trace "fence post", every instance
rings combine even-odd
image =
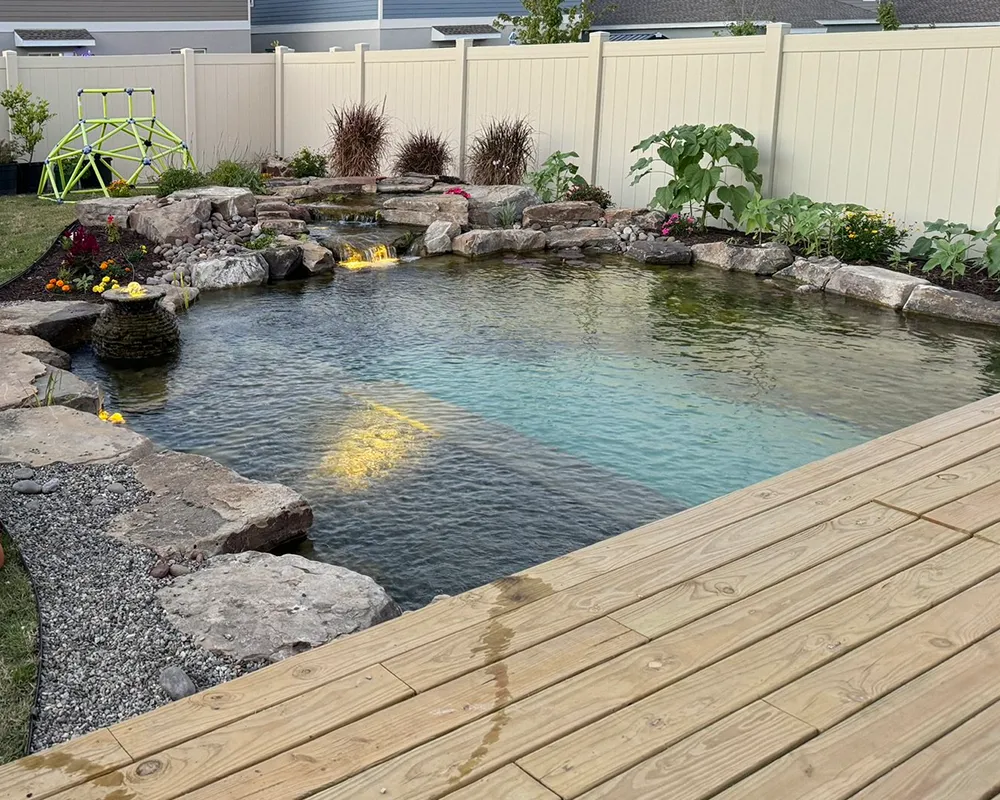
[[[329,48],[329,52],[332,53],[337,53],[342,51],[342,48],[338,46],[334,46]]]
[[[285,153],[284,130],[284,56],[290,49],[280,45],[275,48],[275,154],[279,157],[284,157]]]
[[[200,153],[197,149],[197,89],[195,65],[195,54],[192,48],[182,48],[181,53],[183,64],[184,105],[185,113],[185,127],[184,140],[196,164],[200,164]]]
[[[765,54],[763,96],[762,123],[758,145],[761,156],[761,172],[763,179],[762,193],[766,196],[772,194],[777,145],[777,136],[781,86],[781,76],[784,38],[790,28],[789,23],[773,23],[767,25],[765,40]]]
[[[455,45],[456,56],[455,77],[455,83],[452,96],[458,100],[454,107],[457,115],[457,138],[458,142],[457,161],[457,173],[459,177],[464,177],[466,141],[467,133],[467,99],[468,39],[457,39]]]
[[[2,53],[5,67],[6,86],[1,88],[13,89],[19,84],[18,67],[18,56],[15,50],[7,50]],[[13,139],[13,132],[9,118],[8,121],[8,136]]]
[[[365,103],[365,54],[371,46],[367,43],[357,43],[355,47],[355,56],[357,68],[357,77],[358,101],[361,105]]]
[[[589,40],[589,50],[587,68],[588,88],[590,93],[592,116],[592,125],[587,126],[587,138],[584,156],[589,162],[589,174],[588,181],[593,184],[596,180],[597,172],[597,158],[599,143],[601,116],[602,96],[603,54],[604,45],[610,35],[605,32],[591,32]]]

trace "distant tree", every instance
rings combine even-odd
[[[888,31],[892,31],[900,29],[901,23],[893,0],[880,0],[877,9],[876,20],[883,30]]]
[[[728,33],[733,36],[747,36],[764,34],[765,30],[759,23],[760,21],[770,19],[772,13],[769,2],[765,0],[730,0],[729,4],[731,17],[735,21],[726,26]]]
[[[522,16],[513,16],[503,13],[497,15],[494,25],[500,27],[507,25],[513,25],[512,38],[520,45],[579,42],[585,33],[590,30],[599,12],[611,10],[612,6],[598,7],[598,0],[582,0],[574,5],[563,7],[563,0],[522,0],[527,13]]]

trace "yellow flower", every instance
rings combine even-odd
[[[849,238],[853,239],[856,238],[856,234],[852,232],[853,233],[849,233]]]
[[[108,421],[113,424],[125,424],[125,419],[120,413],[116,412],[108,417]]]
[[[99,285],[96,285],[92,287],[92,292],[100,294],[103,292],[103,288]]]
[[[110,416],[107,411],[101,408],[98,415],[102,421],[108,421]]]
[[[104,276],[101,283],[105,284],[109,283],[110,279],[110,276]]]

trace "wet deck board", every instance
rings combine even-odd
[[[513,800],[789,797],[803,798],[980,797],[1000,789],[995,756],[1000,700],[1000,395],[930,420],[405,616],[25,760],[0,767],[0,800],[175,800],[283,800],[291,796],[336,800],[474,800],[503,797]]]

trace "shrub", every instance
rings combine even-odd
[[[844,210],[840,216],[840,220],[833,238],[832,254],[843,261],[852,262],[886,263],[892,254],[897,251],[906,235],[906,230],[897,226],[893,217],[877,211],[865,210]]]
[[[360,103],[333,109],[329,128],[331,140],[331,150],[329,158],[330,171],[337,176],[376,176],[388,146],[389,121],[384,112],[384,107]]]
[[[7,165],[15,163],[18,155],[17,150],[13,143],[12,143],[0,138],[0,165]]]
[[[78,274],[92,270],[96,264],[100,249],[99,242],[92,232],[81,226],[74,229],[69,235],[62,238],[61,245],[66,254],[62,263],[63,268],[67,270],[69,274]]]
[[[469,166],[473,182],[485,185],[521,184],[534,151],[532,128],[525,118],[507,118],[489,122],[473,139],[469,153]]]
[[[750,36],[764,34],[764,29],[751,20],[743,20],[743,21],[731,23],[726,27],[731,36]]]
[[[326,157],[322,154],[304,147],[288,162],[288,166],[295,178],[318,177],[326,176]]]
[[[272,230],[262,231],[260,236],[243,245],[247,248],[253,250],[265,250],[269,248],[275,243],[276,235]]]
[[[671,181],[656,190],[653,202],[668,212],[681,212],[686,206],[691,216],[700,215],[700,227],[705,228],[708,214],[719,219],[727,206],[738,219],[753,195],[746,185],[728,183],[724,180],[725,170],[732,170],[759,191],[763,178],[756,170],[760,154],[753,145],[754,137],[745,130],[729,123],[713,126],[699,125],[680,125],[649,137],[632,148],[632,152],[654,150],[656,157],[646,156],[639,159],[630,169],[633,185],[651,173],[656,159],[671,169]]]
[[[880,0],[877,7],[876,20],[880,26],[884,31],[893,31],[897,30],[902,26],[893,0]]]
[[[28,162],[33,161],[34,150],[44,137],[45,125],[56,115],[50,112],[48,100],[33,100],[33,94],[21,85],[0,92],[0,106],[6,110],[9,117],[12,137],[18,152],[27,157]]]
[[[586,185],[586,181],[578,173],[578,166],[568,159],[579,158],[578,153],[556,151],[547,158],[538,171],[527,173],[526,182],[539,196],[544,203],[553,202],[563,197],[571,187]]]
[[[442,175],[452,160],[451,147],[443,136],[426,131],[421,131],[409,134],[396,151],[394,162],[394,171],[399,174],[410,172],[426,175]]]
[[[159,176],[157,184],[157,196],[162,198],[180,190],[194,188],[206,185],[206,177],[198,171],[179,168],[171,168],[166,170]]]
[[[595,202],[603,208],[606,209],[614,205],[610,193],[606,190],[599,186],[584,183],[579,185],[573,186],[566,194],[566,199],[573,201],[588,201]]]
[[[244,188],[258,195],[266,193],[266,185],[263,177],[257,167],[248,163],[243,163],[231,160],[222,160],[207,176],[208,183],[213,185]]]

